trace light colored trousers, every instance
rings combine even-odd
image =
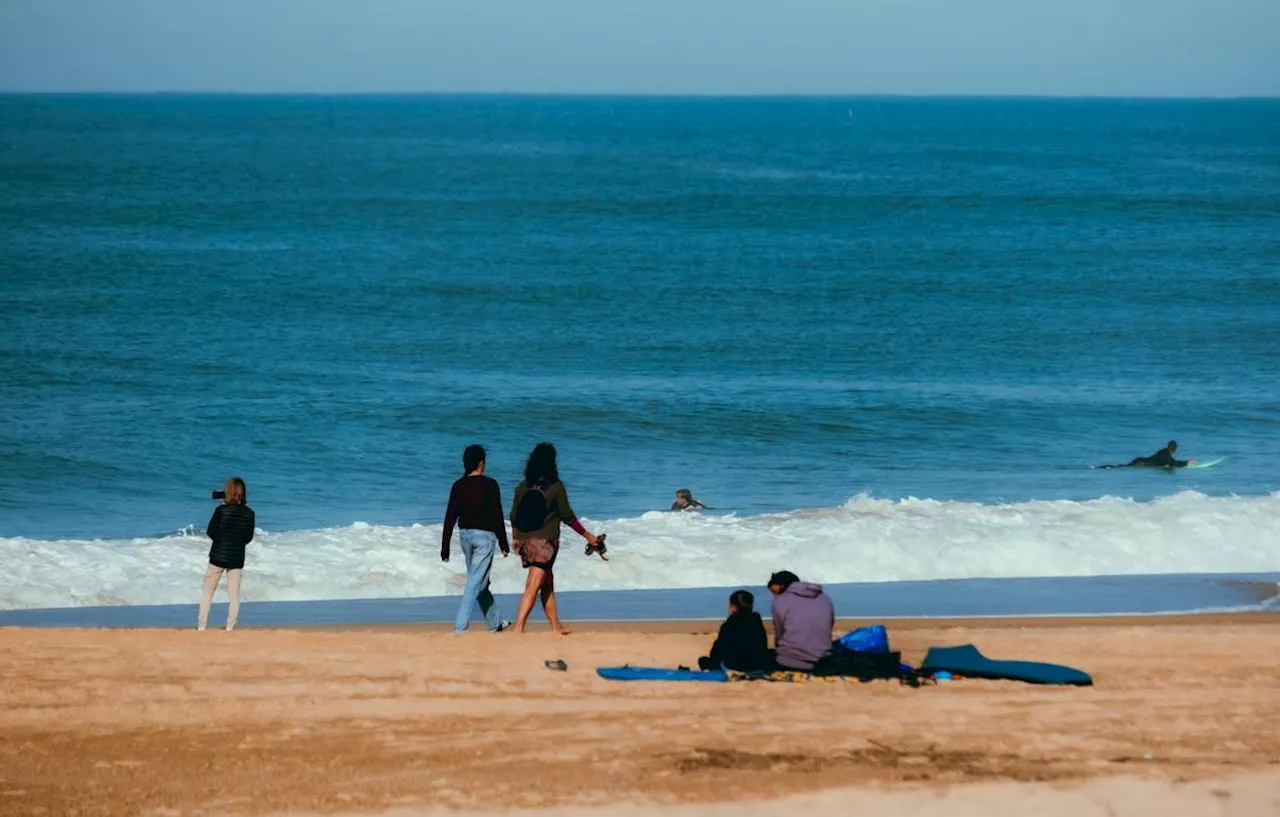
[[[238,618],[242,569],[226,569],[210,564],[207,569],[205,578],[204,587],[199,609],[198,622],[198,627],[204,629],[207,625],[208,619],[213,598],[223,574],[227,573],[227,588],[229,600],[229,606],[226,627],[229,631],[234,629]]]
[[[500,611],[489,588],[491,567],[498,544],[497,536],[492,532],[467,529],[459,529],[459,544],[467,565],[467,578],[459,608],[455,620],[455,632],[464,632],[467,628],[474,608],[478,606],[490,630],[497,631],[503,626]]]

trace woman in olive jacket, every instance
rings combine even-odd
[[[559,620],[555,592],[554,565],[560,549],[561,522],[578,532],[594,548],[600,540],[582,526],[570,505],[565,487],[559,478],[554,445],[540,442],[534,449],[527,461],[523,479],[516,488],[512,505],[513,549],[521,558],[523,566],[528,570],[525,589],[519,605],[515,628],[518,633],[523,633],[536,598],[541,597],[543,607],[553,631],[563,634],[570,632]],[[537,508],[536,519],[524,519],[530,508]],[[528,506],[522,506],[526,494],[535,493]]]

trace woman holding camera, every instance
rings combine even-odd
[[[559,620],[555,596],[554,565],[560,546],[561,522],[566,524],[588,541],[588,554],[598,547],[603,555],[600,539],[582,526],[569,503],[566,490],[558,475],[556,448],[550,443],[539,443],[527,459],[523,480],[516,487],[512,508],[513,548],[521,557],[523,566],[528,570],[525,589],[519,605],[515,628],[516,632],[523,633],[536,597],[541,596],[543,607],[553,631],[563,634],[570,633]]]
[[[229,632],[235,630],[239,609],[239,594],[247,544],[254,538],[255,513],[246,503],[247,493],[244,481],[237,476],[226,480],[223,500],[224,504],[215,509],[206,531],[212,542],[199,611],[197,630],[206,630],[212,600],[223,574],[227,574],[227,587],[229,599],[228,616],[225,629]]]

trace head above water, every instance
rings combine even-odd
[[[795,574],[789,571],[780,571],[773,574],[770,578],[768,584],[768,589],[775,595],[779,595],[784,592],[791,585],[799,581],[799,577]]]
[[[745,589],[741,589],[732,593],[729,599],[729,603],[731,614],[736,613],[750,613],[754,612],[754,595]]]
[[[1178,445],[1175,440],[1170,440],[1167,444],[1167,448],[1171,453],[1177,450]]]
[[[550,443],[544,442],[536,445],[528,458],[524,472],[524,479],[527,486],[532,486],[543,483],[548,484],[559,481],[556,448]]]
[[[485,449],[480,445],[474,444],[468,446],[464,451],[463,457],[464,473],[469,474],[476,472],[483,473],[483,469],[487,457]]]
[[[693,504],[694,500],[691,491],[686,488],[676,490],[675,495],[675,501],[677,505],[684,507]]]
[[[227,479],[224,488],[224,504],[230,505],[234,504],[239,505],[245,505],[247,501],[247,490],[244,480],[238,477],[231,477]]]

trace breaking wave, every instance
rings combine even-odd
[[[755,516],[653,513],[631,518],[587,521],[592,528],[609,532],[610,562],[583,558],[578,537],[568,531],[556,572],[562,589],[603,590],[761,585],[771,572],[786,568],[805,578],[828,583],[970,578],[1280,571],[1280,492],[1258,498],[1215,497],[1185,492],[1147,502],[1108,497],[1084,501],[1035,501],[1013,504],[981,504],[910,498],[894,501],[858,495],[840,507]],[[358,523],[342,528],[259,533],[250,548],[243,590],[245,600],[296,600],[435,596],[461,592],[463,561],[458,553],[448,565],[438,560],[440,525],[383,526]],[[0,580],[0,609],[182,603],[198,600],[209,540],[191,530],[156,539],[47,541],[19,538],[0,538],[0,556],[9,567]],[[519,560],[514,558],[494,562],[493,585],[496,592],[519,592],[524,582]]]

